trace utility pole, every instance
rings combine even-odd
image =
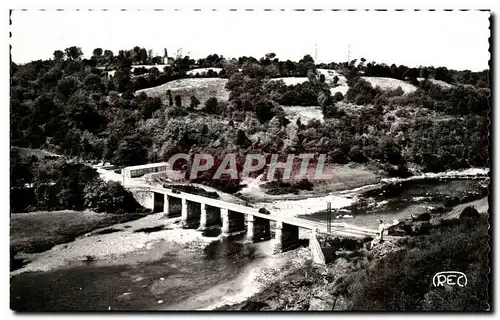
[[[348,47],[348,54],[347,59],[348,63],[350,62],[351,58],[350,59],[351,53],[351,44],[349,44]]]
[[[331,233],[332,214],[331,207],[331,202],[327,202],[327,220],[327,233]]]
[[[317,64],[318,47],[318,44],[316,42],[315,46],[314,59]]]

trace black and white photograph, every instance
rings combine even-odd
[[[107,313],[121,311],[306,312],[488,312],[492,309],[491,150],[491,62],[492,10],[382,10],[284,9],[179,9],[16,9],[10,11],[9,66],[9,194],[10,306],[12,313],[97,311]]]

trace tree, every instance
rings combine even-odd
[[[101,57],[103,53],[103,49],[101,48],[95,48],[93,51],[93,56],[97,58]]]
[[[140,63],[145,64],[148,62],[148,54],[145,48],[141,48],[138,54],[137,58]]]
[[[171,90],[167,90],[166,94],[167,94],[168,99],[169,103],[169,107],[172,107],[173,105],[173,100]]]
[[[204,111],[208,113],[214,114],[217,113],[218,106],[218,102],[217,98],[213,97],[210,97],[210,98],[206,100],[205,105]]]
[[[190,108],[192,109],[196,109],[200,103],[200,101],[193,95],[192,97],[191,95],[190,101],[191,99],[190,104]]]
[[[339,78],[336,74],[333,79],[333,82],[334,86],[337,86],[339,79]]]
[[[266,101],[260,100],[262,101],[258,101],[255,107],[255,111],[258,119],[260,123],[264,123],[272,119],[274,115],[273,110],[273,106],[270,101]]]
[[[69,99],[70,96],[74,93],[75,93],[79,86],[79,82],[77,77],[72,76],[68,76],[58,81],[56,89],[58,96],[65,100]]]
[[[55,62],[56,61],[60,61],[64,59],[64,52],[60,50],[55,50],[53,54]]]
[[[89,74],[89,75],[85,77],[83,82],[87,89],[90,91],[104,92],[104,86],[101,79],[98,75],[94,74]]]
[[[124,92],[131,89],[131,76],[130,74],[131,70],[132,62],[127,53],[121,51],[118,57],[118,67],[113,78],[116,87],[120,92]]]
[[[126,212],[136,212],[141,207],[130,192],[125,189],[119,182],[109,181],[111,182],[105,182],[100,179],[94,179],[84,187],[84,207],[97,212],[117,213]]]
[[[343,100],[344,97],[343,96],[341,92],[336,92],[333,97],[333,100],[337,102]]]
[[[448,83],[452,82],[451,79],[449,72],[449,70],[445,67],[440,67],[436,69],[436,71],[434,77],[436,80],[440,80]]]
[[[175,102],[175,106],[179,108],[183,107],[182,106],[182,99],[180,95],[176,95],[174,98]]]
[[[310,70],[314,72],[316,71],[315,63],[313,58],[309,55],[306,55],[299,61],[298,66],[298,70],[300,75],[303,76],[307,76],[307,72]]]
[[[83,53],[80,47],[73,46],[65,49],[65,53],[68,59],[75,60],[79,60],[83,54]]]
[[[127,137],[119,144],[117,149],[114,154],[113,162],[119,165],[126,165],[126,166],[143,164],[147,162],[147,150],[140,136],[138,135],[133,135]]]
[[[104,57],[107,63],[113,62],[112,61],[112,60],[114,57],[114,53],[110,50],[104,50]]]

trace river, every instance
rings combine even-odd
[[[19,311],[49,311],[118,310],[137,310],[160,309],[176,304],[182,307],[182,302],[215,286],[238,277],[244,267],[266,259],[257,253],[255,246],[244,245],[239,242],[226,240],[211,243],[203,250],[175,250],[166,255],[160,260],[154,262],[134,263],[132,255],[122,258],[123,263],[132,262],[127,264],[104,266],[90,262],[68,268],[61,268],[47,272],[29,272],[11,277],[11,309]],[[190,306],[197,309],[216,303],[221,297],[215,296]],[[235,291],[239,288],[232,286]],[[228,289],[225,293],[231,293]]]
[[[26,272],[11,277],[11,310],[22,311],[142,310],[161,309],[209,309],[216,305],[241,302],[247,296],[255,293],[256,288],[250,288],[248,274],[256,270],[263,271],[262,267],[288,263],[282,259],[269,257],[266,247],[269,242],[244,246],[241,241],[224,241],[212,242],[202,250],[187,250],[180,247],[175,250],[171,250],[160,259],[152,262],[134,259],[134,255],[127,255],[121,259],[119,264],[114,263],[109,265],[97,262],[87,262],[55,269],[47,272]],[[426,211],[429,206],[441,205],[455,197],[471,194],[477,198],[484,194],[484,183],[480,180],[453,179],[448,180],[411,181],[395,189],[384,188],[367,191],[357,195],[357,206],[353,205],[338,213],[338,220],[362,226],[377,227],[379,219],[390,220],[403,218]],[[324,221],[325,213],[320,212],[302,216],[308,219]],[[155,246],[150,249],[153,255]]]
[[[460,203],[467,202],[487,196],[486,179],[422,179],[420,180],[409,180],[387,185],[360,193],[356,196],[357,200],[354,204],[334,212],[334,222],[346,222],[358,226],[377,229],[380,220],[387,223],[429,211],[429,209],[441,206],[451,207]],[[318,221],[326,221],[326,211],[319,211],[312,214],[299,216],[302,218]]]

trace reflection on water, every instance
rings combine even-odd
[[[212,243],[203,252],[188,250],[180,250],[167,255],[162,260],[152,263],[142,263],[133,265],[113,266],[95,266],[89,265],[48,272],[25,273],[11,278],[11,309],[20,311],[109,310],[140,310],[156,308],[180,302],[208,289],[213,286],[235,278],[246,264],[255,259],[255,252],[252,246],[245,246],[237,242],[225,240]]]

